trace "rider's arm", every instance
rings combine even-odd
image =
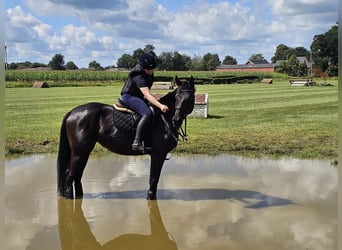
[[[170,109],[167,106],[159,102],[151,93],[148,87],[140,87],[140,89],[146,99],[153,105],[159,108],[164,113],[168,111]]]

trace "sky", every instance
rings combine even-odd
[[[262,54],[269,62],[274,55],[276,48],[279,44],[284,44],[290,47],[304,47],[309,50],[314,36],[328,31],[338,20],[338,0],[231,0],[227,1],[213,0],[187,0],[183,1],[155,0],[48,0],[41,1],[33,0],[5,0],[5,38],[8,63],[29,61],[47,64],[55,54],[63,54],[65,62],[72,61],[79,67],[88,67],[89,62],[94,61],[100,63],[103,67],[116,65],[118,59],[124,54],[133,54],[133,51],[151,43],[155,48],[155,53],[159,55],[164,52],[177,52],[191,57],[204,55],[208,53],[219,55],[221,62],[227,54],[235,58],[240,65],[246,63],[252,54]]]

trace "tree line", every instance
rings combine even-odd
[[[275,71],[287,74],[291,76],[304,76],[310,73],[314,73],[308,68],[313,68],[318,72],[323,72],[327,75],[332,76],[338,75],[338,22],[326,32],[313,37],[313,41],[310,47],[310,51],[303,47],[298,47],[292,48],[284,44],[278,45],[274,54],[270,62],[278,64]],[[199,71],[208,71],[216,69],[216,67],[222,64],[229,65],[237,65],[237,60],[233,57],[227,54],[221,62],[217,53],[207,53],[203,56],[194,56],[192,59],[189,55],[181,54],[177,51],[169,52],[163,52],[159,55],[156,55],[154,46],[149,44],[142,48],[135,49],[132,54],[125,53],[117,60],[116,67],[121,68],[130,69],[134,67],[141,53],[148,52],[155,56],[159,70],[180,71],[194,70]],[[48,67],[55,70],[75,70],[79,68],[72,60],[65,63],[63,54],[56,54],[47,65],[35,62],[11,63],[6,68],[13,69]],[[88,63],[88,69],[99,70],[103,70],[114,66],[103,67],[94,60]],[[249,60],[264,60],[264,56],[261,53],[250,56]],[[311,65],[309,65],[305,62],[300,62],[297,57],[305,57]]]

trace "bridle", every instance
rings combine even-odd
[[[187,115],[189,114],[187,114],[183,116],[183,119],[184,123],[178,128],[177,132],[179,137],[180,136],[181,137],[181,141],[187,141]],[[167,129],[169,135],[177,142],[179,141],[178,137],[172,132],[170,125],[165,118],[164,114],[161,114],[161,117]],[[181,92],[193,92],[194,94],[195,90],[193,89],[185,89],[183,90],[178,90]],[[179,111],[182,109],[179,107],[175,108],[176,112],[177,110]],[[172,125],[175,129],[176,127],[173,121],[172,124]],[[183,130],[183,125],[184,124],[184,128]]]
[[[187,141],[187,128],[186,130],[187,124],[187,119],[185,116],[184,121],[184,130],[181,125],[177,132],[180,137],[181,137],[181,141]],[[167,129],[168,134],[177,142],[179,141],[178,137],[175,135],[171,129],[170,125],[165,118],[164,114],[161,114],[161,117]],[[174,124],[173,126],[175,127]]]

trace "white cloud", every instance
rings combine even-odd
[[[271,6],[274,14],[277,15],[282,16],[310,14],[315,13],[334,12],[334,8],[338,7],[337,6],[337,1],[333,0],[285,0],[274,1],[270,0],[268,2]]]
[[[212,41],[236,40],[243,39],[250,35],[250,30],[253,25],[255,25],[255,18],[249,13],[249,9],[237,3],[233,4],[226,2],[219,2],[221,3],[213,4],[205,3],[201,5],[192,6],[176,14],[174,19],[169,23],[167,31],[169,32],[174,39],[180,40],[184,40],[188,42],[209,43]]]
[[[39,37],[43,39],[47,38],[53,34],[53,31],[52,26],[44,23],[40,23],[38,24],[33,27],[33,31],[34,30],[37,32],[38,36]]]
[[[6,27],[5,25],[7,39],[9,39],[18,42],[28,42],[37,35],[35,31],[31,29],[26,28],[29,27],[34,27],[42,23],[36,18],[29,14],[24,13],[19,5],[15,7],[7,10]]]
[[[55,4],[50,1],[41,1],[29,0],[25,0],[25,4],[30,11],[35,14],[39,16],[48,16],[61,17],[63,16],[72,14],[72,12],[70,12],[68,8],[66,8],[60,4],[58,5]]]
[[[115,49],[116,44],[110,36],[98,36],[85,26],[77,26],[70,24],[63,26],[60,30],[58,35],[58,30],[54,30],[52,26],[41,21],[30,14],[25,13],[19,5],[15,7],[7,10],[7,22],[6,39],[8,44],[9,58],[9,62],[26,61],[36,61],[48,63],[55,53],[62,53],[67,60],[78,61],[81,65],[86,67],[90,61],[95,60],[107,59],[107,63],[114,64],[113,57],[107,52]]]
[[[275,47],[281,43],[291,47],[302,46],[309,49],[314,35],[326,32],[337,20],[337,0],[281,0],[277,1],[269,0],[260,5],[258,1],[209,1],[205,0],[187,1],[177,8],[167,9],[155,0],[138,1],[124,0],[117,1],[111,0],[100,0],[96,1],[86,0],[48,0],[43,2],[27,0],[24,8],[17,6],[7,10],[6,29],[6,39],[12,52],[9,56],[9,61],[18,61],[23,59],[26,52],[18,50],[22,48],[32,50],[31,54],[36,55],[35,60],[31,58],[25,58],[32,61],[41,60],[42,56],[50,58],[57,53],[61,53],[77,63],[82,61],[83,66],[87,67],[88,63],[96,58],[103,66],[112,65],[123,53],[131,53],[138,48],[142,48],[147,44],[154,44],[157,54],[162,52],[175,51],[191,56],[209,53],[218,53],[221,59],[228,54],[236,58],[239,63],[243,63],[254,53],[262,53],[269,61],[273,55]],[[20,46],[16,43],[28,43]]]
[[[77,27],[71,24],[68,25],[63,27],[62,30],[62,36],[66,38],[68,42],[69,45],[77,44],[77,46],[81,46],[79,47],[85,48],[88,46],[95,46],[98,44],[97,39],[95,34],[93,33],[86,27],[85,26]]]

